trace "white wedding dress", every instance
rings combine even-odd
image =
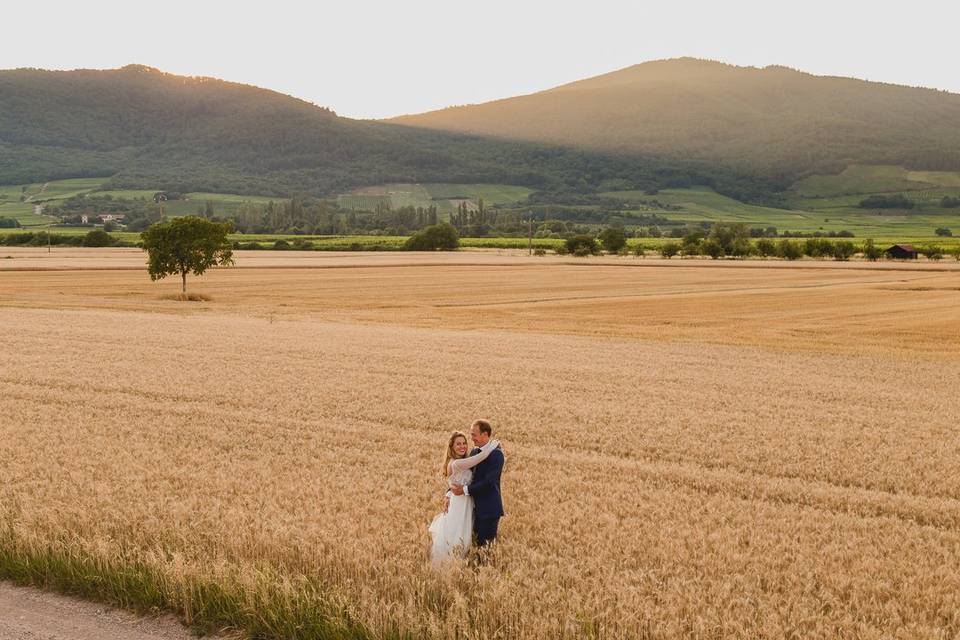
[[[432,538],[431,561],[434,565],[438,565],[449,559],[466,557],[471,545],[473,536],[473,498],[467,495],[455,495],[449,490],[446,495],[450,498],[449,506],[447,512],[438,514],[428,528]],[[481,448],[478,454],[466,458],[451,460],[449,466],[448,487],[458,484],[465,486],[469,485],[473,474],[472,468],[484,461],[500,443],[492,440]]]

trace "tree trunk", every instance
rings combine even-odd
[[[182,280],[182,293],[186,295],[186,282],[187,274],[186,270],[181,272]]]

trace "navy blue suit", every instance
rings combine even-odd
[[[505,459],[502,450],[498,447],[482,462],[475,467],[472,480],[467,488],[467,492],[474,500],[474,530],[477,546],[484,547],[496,538],[499,520],[504,514],[500,488],[500,480]],[[470,455],[476,455],[481,449],[475,448]]]

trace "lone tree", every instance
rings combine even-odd
[[[148,270],[152,281],[156,281],[169,275],[180,274],[182,281],[182,292],[186,294],[186,278],[189,271],[198,276],[203,274],[208,267],[233,265],[231,245],[226,236],[233,230],[232,222],[217,223],[194,216],[186,216],[173,219],[169,222],[153,224],[141,234],[143,248],[148,254]]]

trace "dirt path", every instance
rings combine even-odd
[[[49,182],[42,184],[40,191],[37,193],[26,197],[23,202],[26,203],[30,203],[36,198],[42,195],[47,189]]]
[[[159,618],[142,617],[106,606],[29,588],[18,587],[0,581],[0,640],[156,640],[185,640],[195,638],[180,623],[170,616]]]

